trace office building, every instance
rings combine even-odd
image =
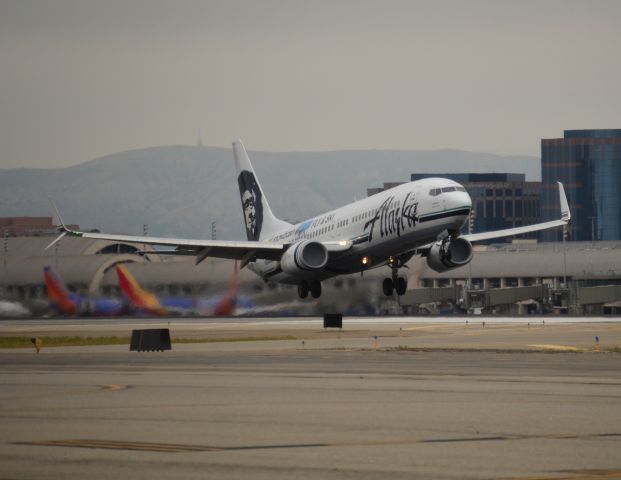
[[[52,235],[57,233],[57,226],[54,225],[52,217],[29,217],[24,216],[20,217],[0,217],[0,236],[16,237],[19,236],[39,236]],[[70,228],[79,229],[79,225],[70,225]]]
[[[541,204],[543,221],[558,219],[559,203],[557,181],[563,182],[572,214],[572,222],[568,229],[568,239],[578,241],[621,240],[621,129],[606,129],[602,130],[564,130],[564,138],[542,139],[541,143],[542,169],[542,191]],[[547,241],[556,241],[562,238],[562,231],[549,230],[543,233],[542,238]]]

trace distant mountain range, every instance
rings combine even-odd
[[[211,222],[215,221],[218,239],[244,239],[243,222],[231,149],[191,146],[163,146],[122,152],[98,158],[76,166],[54,169],[0,169],[0,216],[50,216],[51,212],[47,198],[50,194],[56,200],[67,223],[78,223],[84,229],[97,228],[106,232],[142,234],[143,224],[148,224],[150,235],[174,236],[190,238],[211,238]],[[297,221],[364,197],[368,187],[377,187],[388,181],[408,181],[411,173],[450,172],[499,172],[526,173],[528,180],[540,180],[540,159],[532,156],[503,156],[454,150],[414,151],[372,150],[279,153],[250,151],[249,155],[275,214],[291,221]]]

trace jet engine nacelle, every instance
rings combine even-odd
[[[328,252],[325,246],[320,242],[309,240],[304,240],[290,246],[281,257],[280,264],[282,271],[291,275],[298,275],[310,272],[315,272],[324,268],[328,260]]]
[[[471,244],[468,240],[458,237],[453,239],[449,239],[435,243],[429,251],[427,258],[427,263],[430,268],[437,272],[442,272],[456,268],[467,264],[471,261],[473,254],[473,249]]]

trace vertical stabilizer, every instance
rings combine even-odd
[[[59,313],[67,315],[77,314],[78,310],[78,302],[76,296],[69,291],[64,282],[51,266],[44,266],[44,277],[47,290],[48,299],[51,305],[55,307]]]
[[[238,280],[239,272],[238,262],[235,260],[233,274],[229,288],[225,294],[218,302],[212,313],[215,316],[229,316],[234,314],[237,301]]]
[[[123,294],[128,300],[134,308],[156,315],[167,314],[166,310],[161,304],[156,296],[150,292],[142,288],[135,278],[127,269],[123,264],[116,264],[116,271],[120,288]]]
[[[292,225],[275,217],[271,210],[266,197],[259,183],[246,151],[241,141],[238,140],[232,143],[238,178],[238,183],[244,216],[247,239],[257,241],[266,239],[270,236],[291,227]]]

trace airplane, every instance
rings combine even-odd
[[[48,248],[65,235],[88,238],[153,245],[170,248],[157,253],[162,254],[195,256],[195,265],[210,257],[216,257],[240,260],[240,269],[246,266],[265,280],[297,285],[299,298],[321,297],[321,281],[343,274],[356,273],[383,266],[391,268],[391,276],[383,280],[382,286],[385,296],[402,295],[407,291],[407,281],[398,271],[415,255],[426,257],[428,266],[439,273],[466,265],[473,259],[473,242],[523,234],[567,225],[572,219],[562,183],[558,182],[560,209],[560,219],[531,225],[481,233],[462,234],[461,229],[468,220],[472,207],[472,200],[464,187],[455,181],[442,178],[428,178],[406,183],[295,224],[284,221],[275,216],[261,187],[242,142],[238,140],[233,142],[233,154],[238,175],[237,179],[244,216],[247,241],[181,239],[82,232],[69,229],[63,222],[57,207],[51,202],[59,219],[59,236]]]
[[[215,316],[229,316],[234,314],[237,302],[238,272],[237,262],[235,262],[233,276],[227,292],[221,297],[207,300],[184,297],[169,297],[159,298],[151,292],[143,288],[123,263],[115,266],[120,289],[129,302],[133,310],[151,315],[191,314],[204,313]]]
[[[120,315],[126,313],[126,306],[118,300],[105,298],[92,298],[78,295],[70,291],[60,276],[54,270],[51,266],[44,266],[44,278],[47,289],[48,299],[51,307],[58,313],[62,315],[85,315],[108,316]]]

